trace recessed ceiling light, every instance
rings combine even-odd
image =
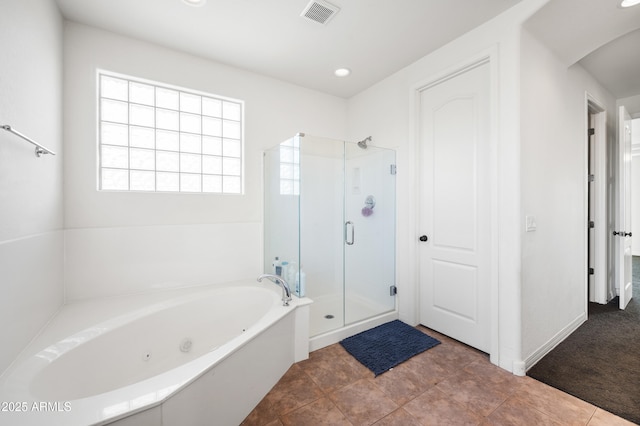
[[[640,4],[640,0],[622,0],[619,6],[625,8],[634,6]]]
[[[351,74],[351,70],[347,68],[339,68],[334,71],[334,74],[339,77],[345,77]]]
[[[206,0],[181,0],[186,4],[191,6],[198,7],[203,6],[206,2]]]

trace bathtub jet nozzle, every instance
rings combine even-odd
[[[285,279],[277,275],[267,274],[261,274],[257,279],[258,282],[260,282],[265,278],[269,279],[269,280],[282,287],[282,296],[283,306],[289,306],[289,302],[292,300],[290,287],[288,283],[287,283]]]

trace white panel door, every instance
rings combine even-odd
[[[619,173],[618,196],[618,206],[617,229],[614,233],[617,239],[617,268],[616,275],[618,279],[619,309],[625,309],[632,296],[632,256],[631,221],[631,118],[625,107],[621,106],[619,110],[619,122],[618,169]]]
[[[485,62],[421,90],[419,100],[420,187],[419,222],[420,238],[416,237],[419,248],[420,264],[420,322],[426,326],[486,352],[490,349],[490,184],[489,105],[489,63]]]

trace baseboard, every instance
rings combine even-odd
[[[528,370],[532,367],[546,355],[571,334],[581,325],[587,320],[587,315],[585,311],[577,317],[539,348],[526,358],[525,365],[526,370]]]

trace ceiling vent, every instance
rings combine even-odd
[[[303,11],[300,16],[314,22],[326,25],[340,9],[340,8],[329,3],[324,1],[318,0],[312,0],[306,7]]]

